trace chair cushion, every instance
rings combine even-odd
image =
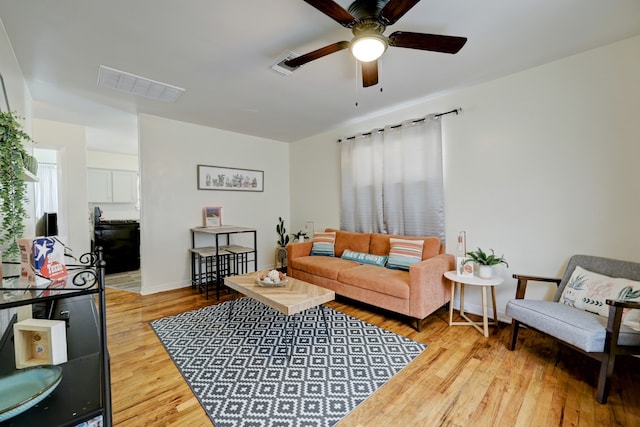
[[[607,319],[589,312],[557,302],[520,299],[512,299],[506,305],[506,315],[512,318],[560,340],[570,344],[587,352],[604,352],[604,345]],[[640,345],[640,333],[622,324],[618,341],[618,345]]]
[[[364,264],[354,268],[342,269],[338,274],[338,281],[345,284],[402,299],[409,299],[410,293],[410,277],[409,272],[401,270],[393,270],[377,266]]]
[[[290,265],[292,269],[299,270],[306,273],[337,281],[339,271],[359,266],[357,262],[334,257],[320,256],[303,256],[290,260]]]
[[[559,298],[560,302],[576,308],[592,312],[608,318],[609,307],[606,303],[606,298],[628,302],[640,302],[640,282],[622,278],[615,278],[592,272],[577,265]],[[622,323],[640,332],[640,310],[633,309],[623,311]]]

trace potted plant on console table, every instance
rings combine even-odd
[[[490,279],[492,276],[492,268],[494,265],[503,264],[508,267],[508,264],[504,256],[496,256],[493,249],[490,249],[491,253],[486,252],[479,248],[475,251],[468,252],[465,254],[471,258],[464,261],[465,264],[469,262],[476,262],[478,265],[478,276],[483,279]]]

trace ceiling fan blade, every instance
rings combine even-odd
[[[349,28],[353,27],[357,21],[350,13],[332,0],[303,0],[307,3],[334,20],[344,27]]]
[[[458,52],[463,47],[467,40],[465,37],[460,37],[441,35],[406,32],[399,31],[393,33],[387,38],[390,46],[400,47],[454,54]]]
[[[416,4],[421,0],[390,0],[383,8],[380,13],[379,20],[382,24],[387,25],[392,25],[414,6]]]
[[[369,87],[378,84],[378,62],[379,61],[375,60],[370,62],[361,62],[361,66],[363,82],[363,87]]]
[[[351,42],[345,41],[341,41],[336,43],[329,45],[313,51],[292,59],[285,61],[284,64],[289,67],[296,68],[307,63],[320,58],[339,51],[348,48]]]

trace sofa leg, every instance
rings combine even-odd
[[[421,332],[421,319],[417,319],[416,317],[415,322],[415,324],[414,329],[419,332]]]
[[[511,330],[511,337],[508,349],[512,351],[515,349],[520,322],[514,319],[512,319]]]

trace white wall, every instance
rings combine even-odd
[[[206,206],[223,206],[223,224],[257,228],[258,248],[258,268],[267,268],[273,265],[277,238],[275,227],[279,216],[285,217],[288,226],[290,192],[289,183],[289,144],[170,120],[142,114],[139,118],[140,133],[141,187],[141,254],[142,293],[147,294],[190,285],[190,260],[188,250],[191,244],[190,227],[202,225],[202,208]],[[264,171],[264,192],[210,191],[197,189],[196,172],[198,164],[258,170]]]
[[[81,126],[39,119],[33,119],[33,137],[38,143],[38,147],[58,150],[59,196],[58,228],[61,240],[73,250],[74,256],[78,257],[90,250],[89,215],[87,196],[87,156],[86,151],[85,128]]]
[[[640,262],[640,230],[637,219],[640,208],[640,127],[636,124],[640,113],[640,36],[493,81],[434,98],[417,105],[355,125],[339,129],[295,143],[291,150],[292,178],[292,222],[299,225],[315,219],[316,229],[339,225],[340,194],[339,189],[340,164],[337,138],[430,113],[462,107],[462,115],[443,117],[447,245],[450,252],[455,251],[455,240],[460,230],[467,230],[468,251],[477,247],[492,248],[507,258],[511,268],[497,270],[505,279],[505,285],[497,289],[498,311],[503,314],[506,301],[514,295],[513,273],[560,276],[571,254],[584,253]],[[473,311],[480,312],[479,293],[467,293],[466,306]],[[551,296],[551,290],[543,286],[536,294]],[[305,160],[304,168],[297,166]]]

